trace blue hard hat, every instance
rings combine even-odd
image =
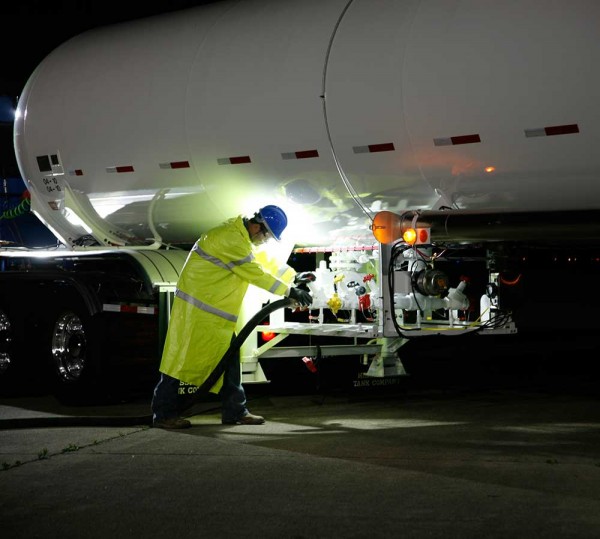
[[[267,205],[259,210],[258,213],[259,220],[264,224],[272,236],[278,241],[281,239],[281,235],[288,223],[287,217],[284,211],[276,205]]]

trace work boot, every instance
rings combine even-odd
[[[169,418],[158,420],[153,423],[153,427],[157,428],[168,429],[185,429],[191,427],[191,422],[185,419],[177,417]]]
[[[222,420],[222,424],[241,425],[258,425],[266,423],[264,417],[248,413],[241,417],[236,420]]]

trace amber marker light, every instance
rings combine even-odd
[[[486,173],[491,173],[495,171],[495,167],[491,166],[488,166],[484,169]]]
[[[407,228],[403,233],[402,238],[404,242],[410,245],[414,245],[417,239],[417,231],[413,228]]]
[[[400,216],[392,212],[386,211],[381,211],[375,215],[371,227],[373,234],[377,241],[383,244],[387,244],[392,243],[401,237],[401,233]]]

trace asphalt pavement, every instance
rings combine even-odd
[[[138,537],[167,538],[390,538],[597,538],[600,534],[600,408],[595,383],[560,387],[488,387],[444,385],[429,388],[401,385],[383,390],[316,392],[289,396],[248,389],[251,412],[266,416],[268,423],[258,426],[222,426],[216,402],[199,403],[188,411],[193,427],[180,432],[149,428],[142,420],[149,412],[149,399],[143,396],[122,403],[92,407],[65,407],[48,396],[0,398],[0,517],[2,538],[113,538]],[[51,418],[135,418],[130,425],[58,426]]]

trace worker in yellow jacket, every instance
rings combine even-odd
[[[279,240],[287,224],[287,216],[280,207],[269,205],[262,208],[250,218],[239,216],[230,220],[202,235],[189,254],[178,281],[160,367],[161,377],[155,389],[152,401],[153,423],[155,427],[170,429],[188,428],[192,424],[179,416],[178,397],[180,382],[200,387],[213,372],[228,349],[233,338],[238,317],[248,285],[252,284],[277,295],[288,296],[298,304],[305,307],[312,303],[312,297],[304,290],[291,286],[296,272],[290,267],[272,268],[264,261],[259,262],[254,253],[254,248],[272,238]],[[246,407],[246,396],[241,381],[239,354],[234,354],[226,364],[224,374],[209,388],[210,392],[220,394],[222,402],[222,423],[227,424],[263,424],[265,418],[250,413]]]

